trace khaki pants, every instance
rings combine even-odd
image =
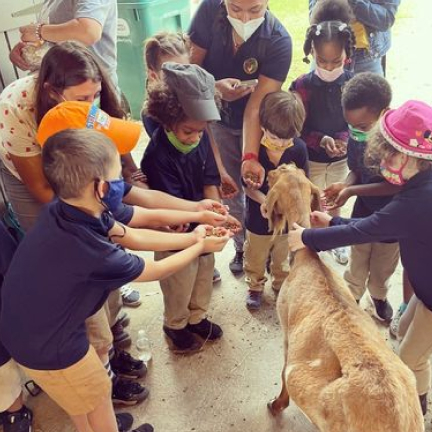
[[[94,347],[99,356],[107,354],[113,343],[113,338],[109,321],[109,304],[107,300],[99,310],[85,321],[88,339],[90,344]]]
[[[367,288],[370,294],[374,299],[383,300],[387,298],[387,294],[390,287],[389,280],[396,268],[399,260],[399,243],[370,243],[351,246],[351,254],[348,267],[344,274],[344,278],[348,285],[356,300],[360,300]]]
[[[108,302],[108,318],[110,327],[114,326],[115,323],[119,317],[121,311],[123,306],[123,303],[120,288],[110,292],[107,302]]]
[[[326,163],[321,163],[317,162],[309,161],[309,166],[310,180],[318,187],[323,190],[327,187],[336,182],[341,182],[345,181],[348,171],[347,161],[348,160],[344,159],[336,162]]]
[[[402,316],[399,329],[399,335],[402,339],[399,349],[399,355],[403,362],[412,370],[416,377],[417,389],[419,395],[425,394],[429,391],[431,382],[431,372],[430,357],[432,354],[432,312],[414,295],[411,299],[406,310]]]
[[[275,291],[279,291],[283,282],[289,273],[287,269],[288,263],[287,259],[289,250],[288,247],[287,235],[282,235],[276,236],[273,240],[271,235],[257,235],[247,230],[246,235],[244,262],[245,280],[249,287],[249,290],[262,292],[267,279],[265,276],[266,264],[269,254],[271,257],[271,265],[272,287]]]
[[[188,323],[192,324],[196,324],[205,318],[210,302],[213,286],[214,257],[213,253],[197,258],[184,268],[180,270],[173,275],[159,282],[163,293],[165,310],[164,311],[164,325],[169,328],[174,329],[180,329],[185,328]],[[155,252],[155,260],[159,261],[174,254],[176,252]]]

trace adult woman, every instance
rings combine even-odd
[[[264,96],[271,92],[278,91],[286,78],[291,62],[291,38],[280,22],[267,10],[269,0],[203,0],[194,18],[189,32],[191,41],[191,62],[201,65],[217,79],[217,88],[222,94],[224,102],[222,121],[212,127],[214,136],[219,146],[224,166],[241,190],[241,174],[251,173],[257,175],[256,179],[245,179],[248,186],[257,187],[262,183],[264,171],[258,160],[257,155],[262,134],[259,124],[259,106]],[[230,265],[230,269],[235,275],[243,272],[243,248],[244,234],[239,234],[234,237],[236,254]],[[235,198],[225,201],[230,207],[230,213],[240,221],[244,221],[244,194],[240,193]],[[258,82],[244,85],[240,81],[246,81],[254,79]]]

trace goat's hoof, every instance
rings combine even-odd
[[[279,407],[277,407],[277,398],[273,399],[267,403],[267,407],[272,415],[275,416],[281,413],[282,409]]]

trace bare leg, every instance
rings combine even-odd
[[[92,428],[91,431],[97,432],[101,431],[106,432],[118,432],[118,428],[117,423],[114,412],[113,405],[111,398],[109,397],[104,401],[92,412],[87,415],[88,420]]]
[[[12,412],[13,413],[18,411],[23,407],[22,392],[20,395],[14,402],[7,410],[8,412]]]

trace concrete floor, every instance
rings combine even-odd
[[[265,303],[261,311],[253,314],[249,313],[244,306],[246,286],[243,280],[234,278],[228,271],[228,263],[234,251],[230,244],[224,252],[217,255],[217,266],[222,274],[223,282],[215,288],[210,313],[212,319],[224,328],[224,336],[221,341],[207,345],[203,351],[190,357],[175,356],[169,351],[162,334],[162,298],[158,283],[139,284],[144,304],[140,308],[128,311],[133,319],[130,329],[134,340],[139,329],[146,329],[153,343],[153,356],[145,383],[151,390],[150,399],[139,406],[127,410],[135,416],[135,425],[147,422],[154,424],[156,432],[185,432],[189,431],[206,432],[271,432],[312,432],[316,430],[295,406],[290,406],[279,418],[272,418],[267,411],[265,403],[279,393],[282,362],[282,341],[280,328],[275,311],[275,298],[269,286],[265,296]],[[393,41],[393,45],[389,59],[389,77],[395,93],[394,107],[409,98],[419,98],[432,102],[432,89],[430,75],[432,61],[424,47],[431,37],[430,13],[432,8],[429,0],[410,0],[410,17],[405,17],[398,22],[399,30]],[[35,398],[30,398],[28,403],[35,410],[36,432],[70,432],[74,430],[67,418],[56,405],[43,394]],[[400,268],[393,278],[394,285],[389,298],[396,309],[401,299]],[[429,413],[426,419],[426,432],[432,432],[431,417]],[[323,254],[325,259],[332,262],[328,254]],[[138,159],[142,153],[141,147],[137,153]]]

